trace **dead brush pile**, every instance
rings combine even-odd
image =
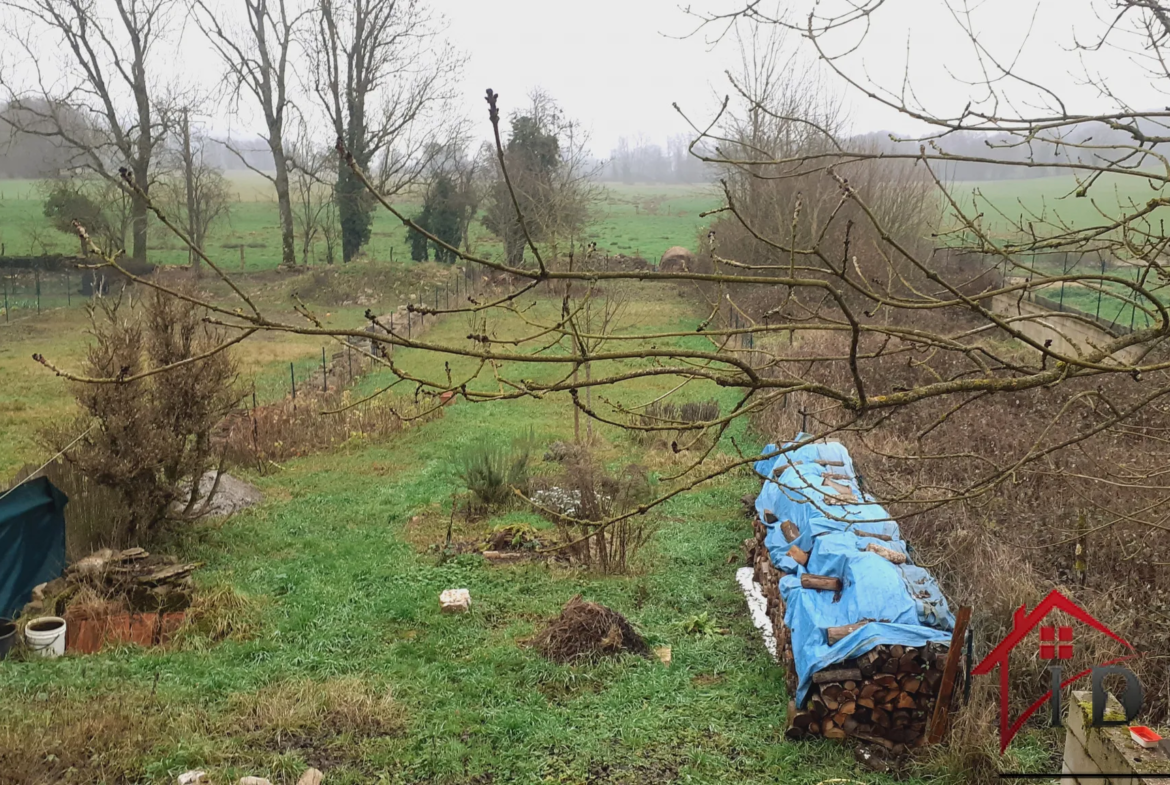
[[[351,407],[352,397],[349,391],[332,390],[327,393],[319,391],[312,393],[299,391],[296,399],[290,397],[275,403],[236,411],[221,426],[219,438],[228,461],[236,465],[265,468],[270,462],[279,462],[332,449],[344,444],[385,438],[414,425],[441,416],[443,411],[438,399],[405,400],[385,395],[363,404]]]
[[[649,649],[642,637],[622,615],[603,605],[585,601],[578,594],[566,604],[557,618],[550,620],[546,626],[529,640],[528,644],[552,661],[564,664],[593,661],[627,652],[644,656],[648,655]]]

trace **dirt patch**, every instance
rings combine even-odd
[[[527,642],[549,659],[562,664],[593,660],[626,652],[647,656],[650,651],[644,640],[622,615],[600,604],[584,601],[579,594],[567,603],[558,617],[549,621],[546,627]]]

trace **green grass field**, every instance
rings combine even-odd
[[[988,229],[994,236],[1009,231],[1009,221],[1026,224],[1030,221],[1035,223],[1038,231],[1055,227],[1086,227],[1104,224],[1116,219],[1122,209],[1131,210],[1144,206],[1150,199],[1165,195],[1165,191],[1152,188],[1149,181],[1139,177],[1116,175],[1102,176],[1083,197],[1077,197],[1078,183],[1072,175],[1028,179],[955,183],[950,191],[967,214],[982,213]]]
[[[688,185],[637,185],[605,184],[599,204],[595,208],[596,221],[587,229],[584,241],[596,241],[601,250],[614,254],[639,255],[656,262],[667,248],[680,244],[694,249],[700,228],[707,223],[698,214],[717,205],[721,197],[711,188]],[[232,204],[229,216],[214,227],[206,249],[209,256],[234,271],[239,271],[242,248],[244,270],[251,272],[276,268],[280,261],[279,222],[274,197],[266,180],[255,173],[232,173],[229,179],[239,199]],[[8,255],[76,252],[76,238],[51,229],[44,217],[42,189],[37,181],[0,179],[0,242]],[[370,241],[365,250],[366,257],[379,263],[409,260],[408,230],[383,210],[377,210]],[[161,226],[151,229],[150,260],[160,264],[186,264],[187,250]],[[477,253],[502,253],[500,243],[477,222],[473,225],[472,244]],[[312,249],[310,265],[325,265],[324,243],[318,240]],[[395,201],[409,216],[417,212],[421,205],[411,196]]]

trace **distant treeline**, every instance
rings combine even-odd
[[[932,164],[944,181],[966,181],[1028,179],[1068,174],[1069,170],[1052,164],[1076,162],[1106,164],[1099,154],[1104,146],[1116,144],[1118,150],[1134,146],[1131,134],[1108,128],[1099,123],[1085,123],[1063,128],[1060,143],[1032,139],[1026,142],[1019,136],[978,132],[958,132],[935,138],[934,143],[938,149],[933,149],[929,143],[886,131],[860,135],[852,140],[855,147],[871,146],[884,151],[902,154],[917,154],[921,145],[926,144],[928,154],[987,159],[992,162],[958,160]],[[1077,145],[1091,143],[1093,150],[1085,150]],[[1019,162],[1020,166],[1006,166],[1001,162]],[[1157,135],[1156,129],[1143,129]]]
[[[16,132],[17,127],[37,129],[36,114],[48,111],[44,102],[32,101],[27,108],[6,104],[0,110],[0,179],[37,179],[58,177],[83,164],[76,150],[64,144],[60,138],[48,133],[48,123],[44,122],[46,134]],[[267,144],[259,137],[223,138],[208,137],[202,140],[202,154],[204,163],[212,168],[229,171],[252,167],[265,171],[273,171],[272,158]],[[76,110],[59,103],[51,109],[58,115],[73,115],[64,124],[72,127],[79,137],[87,136],[86,120]]]

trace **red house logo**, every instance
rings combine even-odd
[[[988,675],[999,667],[1000,691],[1000,730],[1001,754],[1028,718],[1047,701],[1052,705],[1053,726],[1060,727],[1060,701],[1062,688],[1092,673],[1094,725],[1121,724],[1116,722],[1107,723],[1102,720],[1105,698],[1102,682],[1106,675],[1117,674],[1126,677],[1127,689],[1123,702],[1129,721],[1140,711],[1142,697],[1140,684],[1131,672],[1114,665],[1137,655],[1134,647],[1057,590],[1053,590],[1029,613],[1024,605],[1016,611],[1012,630],[972,671],[972,675]],[[1050,690],[1031,705],[1013,722],[1009,716],[1009,656],[1037,626],[1040,638],[1039,657],[1054,663],[1049,667],[1052,677]],[[1073,626],[1041,625],[1050,612],[1062,611],[1082,623],[1122,644],[1132,653],[1112,660],[1063,679],[1060,663],[1073,657],[1074,645]]]

